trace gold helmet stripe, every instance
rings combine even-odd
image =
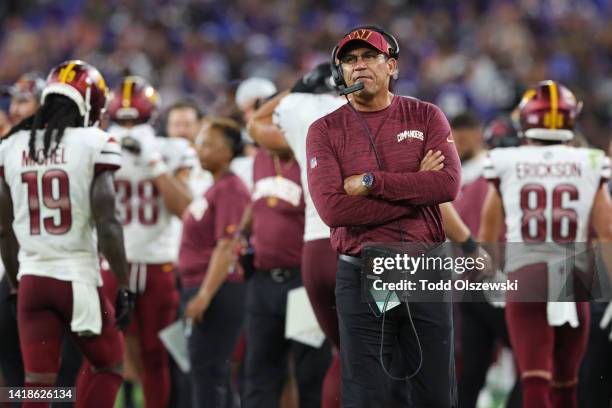
[[[549,81],[548,84],[550,97],[551,109],[550,129],[557,129],[558,102],[558,91],[557,84],[553,81]]]
[[[134,82],[132,78],[133,77],[127,77],[124,81],[123,88],[123,92],[122,107],[126,108],[131,106],[131,98],[133,87]]]

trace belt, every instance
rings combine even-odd
[[[344,254],[339,254],[339,259],[346,262],[358,267],[362,267],[362,258]]]
[[[295,276],[299,275],[300,271],[300,267],[294,268],[279,268],[265,269],[267,270],[262,269],[258,269],[257,272],[260,272],[270,277],[274,282],[281,283],[291,280]]]

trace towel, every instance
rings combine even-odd
[[[72,281],[73,301],[73,309],[71,325],[71,331],[80,336],[87,336],[100,335],[102,328],[102,319],[100,301],[97,287],[94,284]]]
[[[579,322],[575,302],[573,302],[572,288],[571,273],[574,269],[573,263],[568,261],[565,257],[559,257],[553,258],[551,257],[548,262],[548,300],[556,299],[565,301],[547,301],[547,318],[549,326],[561,326],[568,322],[571,327],[575,328],[579,326]]]
[[[579,326],[579,322],[575,302],[547,302],[547,318],[549,326],[561,326],[565,324],[565,323],[569,323],[571,327],[576,328]]]

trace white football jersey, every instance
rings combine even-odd
[[[230,169],[234,174],[238,175],[245,184],[249,192],[253,192],[253,174],[254,156],[240,156],[233,159],[230,164]]]
[[[117,202],[123,227],[127,258],[129,262],[155,264],[174,262],[177,255],[178,239],[176,229],[172,224],[173,215],[166,209],[162,197],[150,175],[150,172],[142,158],[151,156],[151,152],[159,152],[172,173],[180,169],[192,167],[195,156],[195,152],[186,140],[161,138],[155,136],[153,128],[148,125],[140,125],[129,129],[117,126],[110,127],[109,132],[121,141],[126,137],[132,137],[139,142],[142,150],[139,156],[124,150],[122,157],[122,168],[116,173]]]
[[[484,171],[487,179],[498,182],[505,212],[508,242],[538,243],[542,242],[555,243],[586,242],[588,237],[589,217],[597,190],[610,176],[609,160],[600,149],[576,148],[564,145],[552,146],[529,146],[495,149],[490,152]]]
[[[55,152],[46,160],[43,155],[42,130],[37,140],[36,161],[29,157],[29,131],[20,131],[0,143],[0,175],[4,177],[11,191],[14,213],[13,228],[20,245],[19,259],[20,265],[18,278],[24,275],[45,276],[67,281],[77,281],[101,285],[98,261],[97,238],[91,211],[90,200],[91,185],[96,172],[108,169],[115,170],[119,168],[121,161],[120,145],[109,134],[97,128],[67,128]]]
[[[288,143],[291,148],[300,167],[305,205],[305,218],[304,241],[330,238],[330,228],[320,219],[308,190],[307,171],[309,165],[306,161],[306,140],[309,127],[314,121],[336,110],[346,103],[346,99],[330,94],[291,93],[282,98],[273,115],[273,123],[281,128]]]

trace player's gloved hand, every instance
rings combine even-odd
[[[478,281],[488,278],[492,278],[495,274],[495,269],[493,266],[493,260],[489,253],[477,242],[471,236],[461,244],[464,256],[474,259],[475,268],[468,273],[468,279]]]
[[[318,65],[311,71],[297,81],[291,89],[291,93],[312,93],[316,94],[332,92],[334,89],[331,79],[331,67],[330,63],[322,63]]]
[[[139,141],[135,138],[130,136],[126,136],[122,138],[121,143],[121,148],[135,155],[140,155],[141,151],[141,145]]]
[[[612,325],[610,324],[612,321],[612,300],[608,305],[600,322],[600,327],[602,330],[606,330],[606,328],[610,331],[609,336],[609,340],[612,341]]]
[[[116,303],[115,308],[115,316],[116,326],[122,331],[130,322],[133,316],[134,310],[135,308],[136,294],[132,292],[126,288],[119,288],[118,291]]]

